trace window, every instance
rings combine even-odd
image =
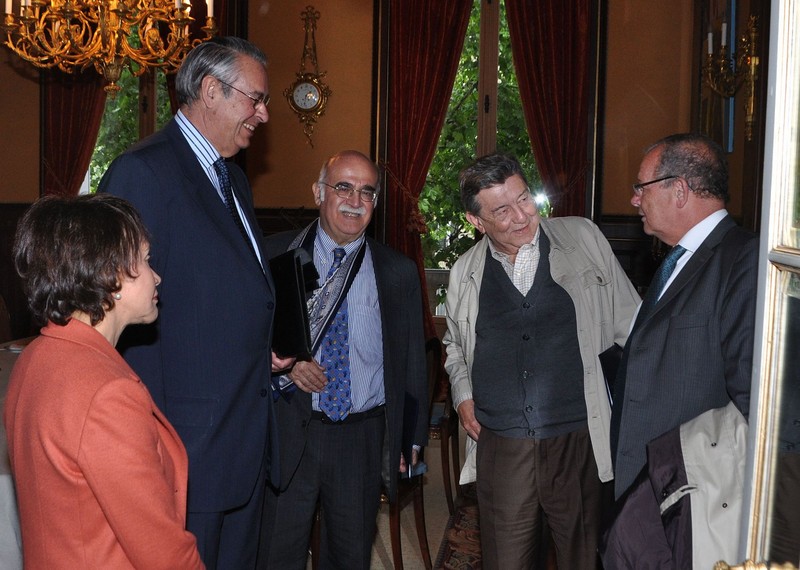
[[[121,88],[114,99],[109,96],[106,101],[104,113],[88,172],[80,193],[95,192],[102,177],[112,160],[138,140],[154,132],[167,123],[172,116],[164,71],[148,72],[137,78],[126,67],[118,83]]]
[[[768,562],[774,568],[778,564],[797,564],[800,529],[797,524],[797,511],[800,467],[800,353],[797,345],[800,338],[800,45],[797,41],[797,30],[800,25],[800,2],[793,0],[773,4],[770,31],[769,75],[764,173],[758,301],[755,336],[754,369],[749,424],[750,434],[745,496],[742,535],[747,542],[739,548],[746,558],[757,563]]]
[[[482,0],[474,4],[447,114],[434,158],[418,205],[427,222],[428,233],[421,236],[426,268],[447,269],[474,243],[474,228],[466,221],[460,201],[458,186],[458,172],[476,157],[497,150],[515,155],[523,166],[533,191],[541,184],[526,129],[512,57],[509,32],[506,20],[504,2],[486,2]]]

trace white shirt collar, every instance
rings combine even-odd
[[[695,225],[682,237],[678,243],[688,251],[695,252],[719,223],[728,215],[727,210],[723,208],[714,212]]]
[[[492,255],[495,259],[502,260],[507,260],[510,264],[510,256],[502,251],[498,250],[490,238],[488,240],[489,250]],[[537,228],[533,238],[530,243],[524,244],[519,248],[537,248],[538,244],[539,236],[541,228],[541,223]]]

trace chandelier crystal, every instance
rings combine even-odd
[[[11,0],[5,0],[5,17],[0,29],[6,36],[5,45],[23,59],[40,68],[57,68],[67,73],[93,66],[107,82],[105,90],[113,96],[120,90],[117,82],[124,67],[128,66],[133,76],[139,76],[149,68],[159,68],[169,73],[177,70],[186,54],[192,47],[214,36],[217,30],[214,18],[210,15],[201,29],[204,34],[204,39],[190,37],[190,25],[194,20],[190,15],[191,5],[189,0],[22,0],[16,13]],[[208,0],[208,14],[213,14],[213,0]]]

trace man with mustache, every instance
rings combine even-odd
[[[293,248],[304,248],[311,256],[321,280],[308,304],[315,359],[297,362],[291,371],[276,384],[276,412],[280,429],[281,489],[267,492],[262,531],[262,551],[269,554],[258,567],[285,570],[306,569],[310,535],[318,501],[321,507],[321,568],[369,569],[382,483],[395,501],[398,475],[416,466],[419,448],[427,442],[428,414],[421,287],[416,266],[410,259],[364,235],[379,198],[379,173],[375,164],[358,151],[343,151],[326,160],[312,189],[321,216],[304,230],[269,237],[265,246],[271,258]],[[407,466],[401,451],[405,432],[413,435],[414,450]]]

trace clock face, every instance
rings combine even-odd
[[[315,84],[308,82],[301,82],[296,85],[292,94],[293,101],[298,108],[304,110],[311,110],[315,108],[320,104],[321,96],[320,90]]]

